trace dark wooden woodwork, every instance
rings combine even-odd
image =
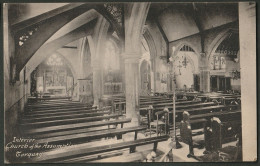
[[[66,159],[84,156],[91,155],[118,150],[127,148],[131,148],[131,152],[135,152],[134,150],[136,146],[139,146],[149,144],[154,144],[154,149],[155,151],[157,147],[157,143],[160,142],[168,140],[169,136],[164,136],[154,137],[136,140],[107,145],[103,146],[93,147],[89,148],[83,145],[78,148],[68,148],[60,150],[55,150],[43,153],[42,157],[38,158],[32,158],[32,162],[58,162]]]

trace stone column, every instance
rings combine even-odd
[[[128,125],[130,126],[138,126],[140,122],[139,103],[139,58],[142,56],[133,55],[129,54],[125,54],[125,89],[126,95],[126,117],[128,118],[132,118],[131,124]]]
[[[210,92],[210,69],[208,63],[208,58],[205,53],[200,53],[200,91],[205,92]]]
[[[210,70],[208,69],[201,69],[200,74],[200,91],[205,92],[210,92]]]
[[[102,75],[101,71],[100,66],[97,65],[99,64],[95,64],[94,66],[93,64],[93,90],[94,102],[93,107],[96,106],[98,107],[99,105],[99,100],[101,97],[101,93],[102,89],[101,84],[102,86],[102,81],[101,77]]]
[[[255,2],[239,2],[239,31],[240,51],[241,85],[241,97],[242,127],[242,137],[243,161],[257,161],[257,110],[256,105],[257,107],[256,92],[257,94],[256,87],[257,87],[256,80],[256,75],[257,77],[256,70],[257,70],[256,65],[257,62],[256,57],[256,6]]]

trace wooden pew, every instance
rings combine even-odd
[[[77,146],[78,148],[69,147],[61,149],[54,150],[43,153],[41,157],[37,158],[38,157],[32,158],[31,157],[31,162],[49,163],[52,162],[63,162],[63,160],[67,160],[72,158],[76,158],[84,156],[92,155],[97,154],[97,155],[101,153],[113,151],[128,148],[130,149],[130,153],[134,153],[135,151],[136,146],[139,146],[149,144],[154,144],[154,146],[153,150],[156,151],[158,143],[164,141],[168,140],[169,136],[165,135],[163,136],[162,136],[147,138],[130,141],[122,142],[114,144],[106,145],[102,146],[92,147],[84,146],[84,144]]]
[[[71,97],[63,96],[65,97],[28,97],[28,100],[31,102],[36,102],[50,100],[65,100],[63,99],[67,100],[71,100]]]
[[[90,107],[90,108],[92,107],[86,104],[78,103],[72,103],[74,104],[70,103],[63,103],[61,104],[57,103],[55,104],[45,104],[29,105],[26,107],[29,109],[47,109],[54,108],[65,107],[63,108],[68,107],[68,108],[70,107],[74,107],[81,106]]]
[[[22,132],[26,135],[40,135],[47,134],[50,136],[57,136],[65,134],[68,134],[65,132],[70,132],[71,134],[71,130],[75,130],[76,134],[77,133],[81,132],[81,128],[83,130],[87,128],[91,128],[103,126],[116,125],[121,124],[121,128],[122,128],[124,123],[128,123],[132,121],[131,120],[130,118],[126,118],[122,119],[113,120],[105,121],[101,121],[87,122],[71,124],[62,125],[46,127],[37,128],[27,129],[23,129],[24,131]],[[57,134],[52,134],[52,133],[56,133]],[[77,130],[79,130],[80,131],[76,131]]]
[[[229,105],[234,104],[241,105],[241,98],[239,97],[224,97],[223,100],[223,104],[225,105]]]
[[[78,101],[74,101],[68,100],[70,101],[66,100],[52,100],[50,101],[46,101],[36,102],[30,103],[28,100],[28,104],[32,105],[43,104],[48,104],[63,103],[82,103]]]
[[[238,106],[236,105],[225,106],[223,105],[214,105],[216,106],[211,106],[198,108],[188,109],[176,110],[176,121],[180,121],[183,117],[182,118],[182,113],[185,111],[189,112],[189,114],[193,115],[192,118],[194,118],[196,114],[197,116],[198,114],[198,118],[201,114],[212,113],[219,112],[224,111],[222,112],[226,111],[230,111],[238,109]],[[172,113],[171,111],[170,113]]]
[[[153,107],[160,107],[164,106],[162,107],[168,106],[169,106],[169,107],[173,105],[173,104],[172,100],[171,102],[158,103],[157,105],[157,103],[149,104],[144,104],[140,103],[140,109],[144,109],[148,107],[149,105],[153,105]],[[187,105],[191,104],[200,103],[200,101],[182,101],[178,102],[178,100],[175,104],[177,105],[175,106],[180,105]]]
[[[110,110],[111,111],[110,107],[105,107],[101,109],[85,109],[87,110],[82,109],[78,108],[80,109],[65,109],[61,111],[62,110],[57,111],[53,110],[55,111],[48,111],[44,112],[46,111],[38,112],[28,112],[23,115],[23,118],[27,119],[28,118],[38,117],[38,118],[42,117],[57,116],[68,115],[73,114],[90,113],[94,113],[99,112],[106,111]]]
[[[176,110],[182,110],[186,109],[199,108],[203,107],[214,106],[218,104],[213,102],[209,102],[207,103],[196,103],[188,105],[177,105],[175,106]],[[171,111],[172,111],[173,107],[173,105],[168,106],[168,105],[163,106],[159,106],[159,108],[156,104],[154,108],[155,112],[162,110],[166,107]],[[141,110],[140,108],[140,114],[143,114],[143,110],[144,111],[146,110],[142,108]]]
[[[39,109],[40,110],[36,109],[30,110],[24,110],[26,111],[25,114],[26,115],[34,114],[47,113],[63,112],[70,111],[88,110],[97,110],[96,108],[84,107],[83,107],[79,106],[81,107],[77,107],[63,108],[64,107],[56,108],[50,108],[45,110]]]
[[[36,104],[39,103],[37,104],[46,103],[57,103],[58,102],[63,103],[61,102],[66,103],[81,103],[79,101],[65,100],[60,100],[56,99],[58,100],[49,100],[37,102],[33,102],[33,103],[28,102],[28,103],[32,104]]]
[[[140,103],[140,107],[141,109],[147,107],[149,105],[154,105],[156,108],[158,104],[158,108],[160,106],[167,105],[171,106],[172,104],[172,100],[170,99],[168,100],[160,100],[156,101],[158,100],[152,101],[141,101]],[[125,113],[125,107],[126,109],[125,104],[126,104],[125,101],[121,101],[119,100],[117,101],[113,101],[110,103],[114,105],[114,106],[112,110],[115,112],[116,110],[120,112],[121,113]],[[193,103],[197,103],[200,101],[188,101],[188,102],[185,100],[179,100],[178,99],[177,104],[181,104],[182,102],[182,104]]]
[[[110,114],[112,112],[109,110],[107,111],[91,112],[76,113],[76,114],[72,112],[71,114],[63,115],[65,114],[61,115],[60,114],[53,116],[48,116],[36,117],[24,118],[21,120],[21,123],[27,123],[40,122],[49,121],[60,120],[71,119],[72,117],[74,118],[87,117],[85,118],[90,117],[101,116]]]
[[[226,121],[222,121],[218,118],[217,117],[213,117],[211,120],[211,125],[206,128],[205,129],[205,145],[206,151],[216,151],[222,148],[222,145],[229,142],[236,141],[236,135],[242,134],[241,133],[241,119],[235,119]]]
[[[180,134],[182,142],[183,142],[189,145],[189,152],[188,157],[194,156],[194,150],[193,152],[194,145],[192,136],[197,134],[192,132],[194,131],[192,130],[199,129],[204,129],[206,125],[207,120],[204,118],[192,120],[190,120],[190,115],[187,111],[183,112],[183,119],[180,124]]]
[[[235,118],[240,119],[241,117],[241,110],[237,110],[233,111],[229,111],[213,112],[203,114],[193,115],[190,116],[190,119],[197,119],[204,118],[208,120],[208,122],[211,118],[216,117],[220,118],[222,121],[222,119],[226,121],[230,119],[234,119]]]
[[[107,108],[112,108],[110,107],[104,107],[104,109],[98,109],[86,107],[72,107],[74,108],[69,108],[57,109],[53,108],[55,109],[43,110],[33,110],[25,113],[25,115],[31,115],[42,114],[46,113],[44,114],[53,113],[61,113],[70,112],[85,111],[95,110],[98,111],[103,110]]]
[[[180,131],[182,140],[189,145],[189,153],[186,157],[192,157],[196,158],[193,151],[194,145],[192,137],[193,135],[192,130],[195,129],[199,129],[203,128],[204,134],[204,139],[206,150],[207,151],[215,149],[211,147],[219,147],[219,144],[216,144],[216,139],[217,139],[219,143],[220,138],[217,134],[221,134],[216,132],[213,133],[211,128],[207,126],[212,126],[212,122],[210,125],[209,123],[214,116],[217,116],[227,122],[224,131],[227,131],[229,129],[230,125],[235,128],[235,131],[237,131],[237,127],[241,126],[241,117],[236,117],[242,113],[239,111],[234,111],[232,112],[228,111],[224,111],[222,112],[216,112],[204,114],[196,115],[191,115],[190,116],[188,112],[184,112],[183,117],[183,121],[181,122]],[[219,127],[215,127],[218,132],[221,131]],[[225,133],[221,135],[225,135],[226,132],[223,132]],[[233,115],[235,114],[236,116]]]
[[[29,128],[36,127],[44,127],[58,125],[70,124],[83,122],[87,122],[103,120],[114,118],[118,118],[123,115],[117,114],[110,114],[112,115],[100,116],[91,117],[87,117],[81,118],[83,117],[77,118],[72,118],[72,117],[69,119],[53,120],[40,122],[22,123],[20,125],[25,127],[25,126]]]
[[[182,115],[184,111],[188,112],[192,115],[195,115],[199,114],[197,119],[200,118],[200,114],[203,114],[212,112],[216,112],[229,110],[229,111],[237,109],[238,107],[237,105],[233,105],[229,106],[219,105],[208,106],[202,107],[204,106],[195,108],[191,105],[190,106],[185,108],[185,105],[184,107],[180,106],[181,107],[176,106],[176,112],[175,110],[176,116],[176,122],[180,122],[183,118]],[[141,115],[145,115],[145,110],[147,113],[148,109],[147,108],[145,109],[139,109],[144,112],[140,113]],[[172,123],[172,117],[170,114],[170,123]],[[172,110],[172,107],[166,107],[170,110]],[[157,111],[158,111],[158,109],[156,110],[155,108],[154,114]],[[172,114],[173,112],[171,111],[168,113]],[[197,117],[195,116],[192,118]]]
[[[137,135],[138,131],[144,130],[147,128],[142,126],[138,126],[136,127],[123,128],[109,129],[97,131],[87,132],[75,134],[69,134],[60,136],[44,138],[35,140],[38,143],[46,143],[46,142],[50,143],[54,143],[58,144],[70,142],[71,143],[75,143],[80,144],[78,143],[88,142],[94,139],[97,139],[109,137],[113,137],[117,136],[117,139],[122,139],[122,135],[129,132],[135,132],[135,140],[137,139]]]

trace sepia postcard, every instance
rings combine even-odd
[[[4,164],[39,163],[106,163],[187,162],[257,162],[257,134],[256,41],[256,2],[121,2],[24,3],[3,3],[3,14],[4,112]]]

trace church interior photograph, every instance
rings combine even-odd
[[[4,110],[4,163],[96,163],[119,162],[240,162],[257,160],[256,123],[256,6],[254,2],[125,2],[89,2],[85,3],[3,3],[3,30],[4,48],[3,52]]]

